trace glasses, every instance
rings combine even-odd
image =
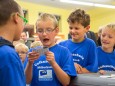
[[[56,28],[53,29],[49,28],[45,30],[43,29],[37,29],[37,32],[41,34],[43,34],[45,32],[47,34],[49,34],[55,30]]]
[[[22,51],[21,52],[17,52],[18,54],[22,54],[23,55],[28,53]]]
[[[28,20],[19,14],[18,14],[20,18],[22,18],[24,22],[24,25],[26,25],[28,21]]]

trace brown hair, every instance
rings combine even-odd
[[[0,25],[2,25],[6,24],[10,17],[12,13],[19,12],[20,14],[20,9],[19,8],[20,6],[13,0],[0,0]]]
[[[69,16],[67,20],[68,23],[73,23],[77,22],[80,23],[85,27],[89,25],[90,25],[90,18],[89,14],[86,14],[84,10],[78,9],[76,9],[76,10],[72,12]]]

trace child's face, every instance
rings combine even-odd
[[[54,39],[56,35],[57,35],[59,30],[58,27],[55,27],[54,22],[50,20],[41,21],[43,20],[39,21],[38,20],[37,27],[37,31],[39,38],[43,45],[43,46],[50,47],[54,45],[55,43],[55,39]]]
[[[27,37],[25,32],[23,32],[22,31],[21,36],[20,38],[25,41],[27,40]]]
[[[104,29],[103,29],[101,36],[101,39],[102,47],[107,48],[113,48],[115,44],[115,30],[114,30],[108,28]]]
[[[16,41],[20,39],[21,32],[23,31],[24,27],[24,23],[22,18],[21,18],[17,15],[15,18],[17,19],[15,20],[17,23],[16,27],[17,25],[16,29],[15,33],[16,31],[14,41]],[[21,8],[20,9],[21,13],[17,13],[20,14],[22,16],[23,16],[23,12]]]
[[[84,40],[85,33],[89,30],[88,26],[84,28],[85,27],[80,24],[81,23],[76,22],[74,23],[69,23],[69,32],[71,36],[73,41],[78,42],[80,42]]]
[[[24,48],[20,47],[17,49],[16,50],[16,51],[19,55],[22,62],[24,62],[25,58],[26,58],[27,52]]]

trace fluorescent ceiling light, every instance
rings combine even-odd
[[[111,5],[99,4],[94,4],[95,7],[102,7],[107,8],[111,8],[115,9],[115,6]]]
[[[85,2],[78,1],[68,0],[60,0],[60,2],[62,2],[74,4],[85,5],[89,6],[93,6],[93,3]]]
[[[109,8],[115,9],[115,6],[111,5],[99,4],[88,2],[84,2],[73,0],[60,0],[60,2],[63,2],[68,3],[81,5],[92,6],[98,7]]]

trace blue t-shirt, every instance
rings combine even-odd
[[[98,47],[97,48],[98,62],[98,70],[102,70],[111,71],[115,71],[115,50],[112,51],[114,52],[108,53],[102,50],[102,48],[100,46]]]
[[[6,45],[2,45],[1,47],[0,45],[0,86],[26,86],[26,83],[24,73],[23,67],[20,59],[14,48],[10,46]]]
[[[48,62],[46,59],[46,57],[47,56],[43,55],[41,56],[40,57],[40,58],[34,62],[33,67],[33,77],[31,82],[31,86],[62,86],[58,79],[57,78],[55,73],[52,67]],[[68,49],[63,47],[64,46],[61,46],[57,44],[56,45],[50,48],[49,47],[49,51],[53,52],[55,56],[55,60],[59,66],[60,66],[62,70],[66,72],[70,77],[74,77],[76,76],[76,72],[73,62],[71,55]]]
[[[78,43],[72,42],[72,40],[71,39],[60,42],[59,44],[63,46],[68,48],[72,54],[73,60],[74,62],[79,64],[83,67],[90,71],[91,72],[97,72],[98,70],[97,53],[96,55],[97,51],[96,53],[96,46],[93,40],[89,39],[90,38],[85,38],[82,42]]]

